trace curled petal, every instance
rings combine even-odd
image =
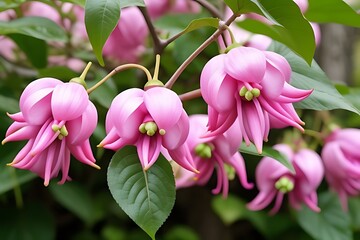
[[[163,129],[168,131],[176,124],[177,124],[183,112],[183,107],[180,99],[176,93],[166,88],[162,87],[154,87],[145,91],[144,98],[144,102],[149,113],[153,119],[156,123],[159,129]]]
[[[79,117],[73,120],[67,121],[66,125],[69,135],[67,136],[67,140],[72,144],[77,144],[84,141],[89,138],[94,131],[96,127],[97,123],[97,111],[93,103],[89,101],[89,103],[86,109],[83,114]]]
[[[55,87],[52,95],[51,102],[51,107],[54,119],[60,121],[62,120],[67,121],[75,119],[79,117],[83,114],[87,107],[89,103],[89,97],[85,89],[82,85],[75,83],[64,83]]]
[[[276,195],[276,193],[277,193],[275,189],[268,191],[260,191],[258,195],[249,203],[248,202],[247,207],[251,210],[256,211],[261,210],[268,206],[272,201]]]
[[[283,73],[278,70],[280,69],[275,68],[275,67],[268,63],[266,69],[265,74],[261,82],[262,87],[261,94],[266,94],[267,98],[274,99],[280,95],[283,89],[285,80],[284,75]]]
[[[229,111],[235,104],[235,99],[233,95],[236,90],[236,80],[225,74],[223,67],[223,63],[226,55],[218,55],[210,60],[204,67],[201,74],[200,79],[200,87],[202,95],[205,101],[219,112]]]
[[[304,183],[302,187],[303,193],[309,194],[311,192],[317,189],[317,188],[320,184],[324,176],[324,169],[320,156],[315,152],[311,150],[307,149],[302,149],[294,156],[293,161],[294,167],[302,172],[304,177],[306,178],[306,182]],[[297,175],[300,174],[297,171]]]
[[[266,51],[263,53],[265,54],[268,65],[268,68],[270,64],[273,68],[277,69],[282,76],[283,83],[284,82],[289,82],[291,77],[291,71],[292,73],[291,67],[287,60],[282,56],[274,52]]]
[[[170,150],[178,147],[183,144],[186,140],[188,136],[189,130],[189,118],[185,111],[183,109],[183,112],[178,122],[163,135],[162,138],[163,139],[162,143],[164,147]]]
[[[199,173],[199,172],[196,168],[193,158],[187,145],[185,143],[177,148],[172,150],[169,150],[168,152],[171,158],[178,164],[184,168],[195,173]]]
[[[53,88],[45,88],[37,91],[33,93],[28,95],[25,102],[24,100],[22,104],[20,104],[20,109],[26,122],[30,124],[37,125],[42,125],[45,121],[51,117],[51,98],[53,90]]]
[[[226,57],[225,62],[225,72],[238,81],[260,83],[264,76],[266,68],[266,60],[265,56],[263,52],[254,48],[246,47],[238,47],[230,50]]]
[[[138,155],[140,159],[141,164],[144,170],[148,169],[152,166],[159,156],[161,148],[161,138],[158,134],[152,137],[150,137],[146,135],[142,135],[139,139],[137,143],[136,143]]]
[[[33,81],[26,87],[21,95],[19,102],[20,107],[21,106],[27,101],[29,96],[40,90],[50,88],[50,89],[54,89],[54,87],[58,85],[63,84],[61,81],[53,78],[41,78],[34,81]]]

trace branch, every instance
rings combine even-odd
[[[227,29],[227,25],[228,26],[240,15],[236,14],[233,14],[224,24],[220,25],[218,29],[202,44],[199,47],[199,48],[194,51],[182,64],[175,72],[171,77],[167,83],[166,82],[165,87],[170,88],[172,87],[175,82],[181,74],[192,61],[208,46],[214,41],[215,41],[222,32]]]

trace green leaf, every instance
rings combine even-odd
[[[0,96],[0,111],[12,113],[18,112],[19,110],[19,105],[18,101],[13,98],[8,97],[1,95]]]
[[[268,157],[272,158],[276,160],[286,167],[293,173],[296,173],[292,164],[287,158],[287,157],[282,154],[278,151],[270,147],[264,146],[261,154],[259,154],[255,146],[256,145],[251,144],[248,146],[243,142],[241,146],[240,147],[240,152],[252,155],[259,156]]]
[[[360,16],[353,8],[346,4],[346,2],[342,0],[309,0],[309,7],[305,15],[308,20],[313,22],[326,23],[332,22],[346,25],[356,27],[360,27]]]
[[[235,222],[239,220],[244,219],[247,211],[245,202],[243,201],[239,198],[232,195],[227,195],[229,196],[225,199],[221,196],[215,196],[212,200],[212,207],[214,211],[221,219],[226,225],[230,225]]]
[[[327,192],[319,195],[319,206],[322,212],[318,213],[312,211],[308,208],[304,207],[296,213],[296,217],[299,224],[310,236],[317,240],[335,240],[339,239],[344,240],[352,240],[352,233],[350,225],[350,218],[348,214],[342,210],[338,198],[334,193]]]
[[[241,9],[243,6],[244,0],[224,0],[224,1],[231,10],[235,13],[239,13]]]
[[[55,240],[55,223],[53,215],[43,206],[46,204],[28,204],[23,208],[14,208],[10,206],[0,208],[0,233],[1,239],[12,240]]]
[[[344,109],[355,113],[360,114],[360,111],[348,101],[345,97],[341,95],[314,60],[311,66],[307,65],[306,62],[295,54],[285,46],[279,43],[274,42],[269,48],[268,50],[276,52],[285,57],[290,64],[292,69],[291,85],[301,89],[314,89],[313,93],[309,97],[302,101],[295,104],[295,107],[304,109],[323,110]]]
[[[173,172],[169,162],[164,157],[160,156],[152,167],[146,171],[143,170],[134,147],[125,147],[114,155],[109,166],[107,178],[110,191],[118,204],[131,219],[138,225],[153,239],[155,239],[155,234],[160,227],[168,217],[175,202],[175,185]]]
[[[87,0],[85,6],[85,23],[88,36],[94,52],[100,65],[104,66],[104,61],[102,55],[102,50],[105,43],[109,36],[116,26],[120,17],[120,0]]]
[[[256,3],[262,11],[263,15],[273,22],[273,24],[266,23],[256,20],[248,18],[242,21],[237,22],[237,25],[246,30],[258,34],[262,34],[267,36],[286,45],[303,58],[309,64],[311,64],[314,54],[316,45],[315,46],[314,34],[310,24],[303,16],[298,6],[293,1],[285,0],[269,1],[263,0],[253,1],[252,2]]]
[[[64,42],[67,41],[67,36],[64,30],[54,22],[46,18],[42,17],[23,17],[8,22],[6,21],[0,21],[0,35],[17,34],[21,34],[40,39],[47,41],[60,41]]]
[[[131,6],[138,6],[145,7],[145,5],[144,0],[120,0],[120,4],[121,8],[123,8]]]
[[[182,31],[182,35],[183,34],[199,29],[200,28],[211,26],[210,27],[218,28],[219,24],[219,19],[215,18],[202,18],[200,19],[196,19],[190,22],[190,24]]]
[[[22,184],[30,181],[36,178],[38,176],[29,171],[23,170],[17,170],[13,167],[1,166],[0,173],[0,182],[1,180],[0,189],[0,194],[2,194],[13,189],[18,186]]]
[[[68,2],[73,3],[80,6],[84,7],[85,5],[86,0],[60,0],[63,2]]]
[[[10,37],[25,54],[33,66],[37,68],[42,68],[46,67],[47,63],[47,45],[45,41],[43,40],[24,35],[18,34],[9,34],[8,37]]]
[[[352,229],[353,229],[359,232],[360,230],[360,199],[357,197],[351,197],[353,198],[349,198],[348,205],[349,209],[349,213],[351,220]]]
[[[67,67],[61,66],[51,66],[51,67],[40,69],[38,71],[39,77],[51,77],[63,80],[64,81],[68,81],[71,79],[79,76],[79,73],[78,73]]]
[[[27,0],[0,0],[0,11],[3,11],[9,9],[15,8],[22,4],[22,3],[26,1]]]
[[[95,222],[94,208],[91,196],[84,187],[77,183],[73,182],[68,182],[62,185],[54,184],[50,184],[50,190],[55,199],[63,206],[72,212],[86,223],[91,224]]]

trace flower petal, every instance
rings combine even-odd
[[[164,87],[154,87],[145,91],[144,96],[144,101],[146,108],[153,119],[157,125],[159,130],[162,129],[169,131],[179,120],[183,112],[183,107],[180,99],[176,93]]]
[[[265,56],[263,52],[257,49],[249,47],[240,47],[230,50],[226,56],[225,63],[225,72],[238,81],[260,83],[264,76],[266,68],[266,60]]]
[[[87,107],[89,103],[89,97],[85,89],[82,85],[75,83],[64,83],[55,87],[52,95],[51,102],[51,107],[54,119],[60,121],[62,120],[67,121],[75,119],[79,117],[83,114]]]

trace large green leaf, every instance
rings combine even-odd
[[[99,62],[103,67],[104,61],[102,57],[102,50],[105,43],[109,36],[116,26],[120,17],[120,0],[87,0],[85,6],[85,23],[88,36],[94,52]]]
[[[286,167],[293,173],[295,173],[295,171],[293,166],[291,162],[282,154],[278,151],[270,147],[264,146],[261,154],[259,154],[255,146],[256,145],[251,144],[248,146],[243,142],[241,146],[240,147],[240,152],[247,154],[258,156],[269,157],[274,159],[282,164]]]
[[[328,192],[319,195],[319,206],[322,212],[318,213],[311,211],[308,207],[303,207],[302,210],[296,213],[297,220],[301,227],[312,237],[317,240],[351,240],[352,238],[351,223],[349,215],[343,211],[340,205],[338,198],[335,194]]]
[[[311,66],[307,65],[307,63],[282,44],[274,42],[270,47],[269,50],[278,53],[286,58],[290,64],[292,69],[291,85],[301,89],[314,89],[313,93],[306,99],[294,105],[298,108],[318,110],[324,110],[343,109],[360,114],[360,111],[348,101],[345,97],[341,95],[315,61],[313,61]]]
[[[237,22],[237,25],[246,30],[258,34],[262,34],[267,36],[286,45],[303,58],[310,64],[314,55],[316,44],[315,46],[314,34],[311,26],[302,14],[298,6],[293,1],[283,0],[272,1],[260,0],[252,0],[261,10],[264,16],[272,22],[271,24],[248,18],[242,21]]]
[[[67,41],[67,36],[64,30],[54,22],[46,18],[40,17],[23,17],[8,22],[6,21],[0,21],[0,35],[15,34],[21,34],[40,39],[47,41]]]
[[[20,34],[9,34],[8,37],[10,37],[25,54],[33,66],[37,68],[42,68],[46,67],[47,63],[47,45],[45,41],[43,40],[24,35]]]
[[[356,27],[360,27],[360,16],[353,8],[348,5],[342,0],[309,0],[309,7],[305,14],[306,18],[310,21],[323,23],[332,22],[352,26]]]
[[[137,224],[154,240],[157,231],[167,218],[172,210],[175,200],[175,186],[174,177],[170,163],[161,156],[159,158],[151,168],[146,171],[143,170],[134,147],[126,147],[116,153],[112,159],[108,169],[108,182],[109,188],[115,200],[128,216]]]

